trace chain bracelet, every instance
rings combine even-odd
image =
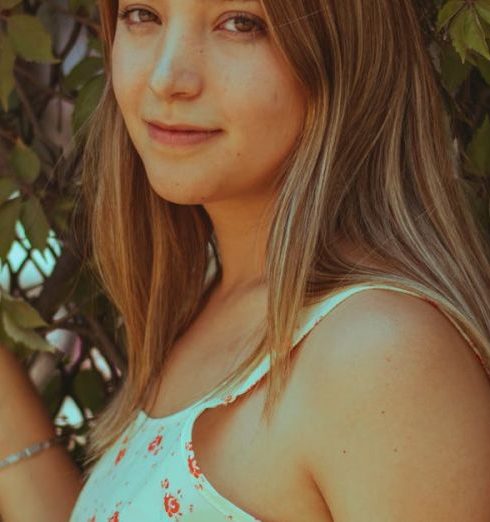
[[[59,436],[53,436],[53,437],[44,441],[36,443],[16,453],[11,454],[4,459],[0,461],[0,469],[7,467],[9,465],[38,453],[58,443],[61,443],[63,438]]]

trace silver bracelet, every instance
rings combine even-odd
[[[0,469],[5,467],[18,461],[31,456],[40,452],[62,441],[59,436],[55,436],[45,441],[36,443],[31,446],[24,449],[16,453],[10,455],[4,459],[0,461]]]

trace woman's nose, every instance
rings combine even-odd
[[[202,45],[190,37],[183,31],[174,26],[173,33],[169,30],[162,40],[161,44],[157,46],[155,57],[149,80],[149,86],[156,96],[164,98],[171,98],[176,96],[190,98],[199,94],[202,88],[202,76],[201,72],[202,62]]]

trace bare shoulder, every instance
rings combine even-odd
[[[305,385],[303,434],[306,466],[337,522],[386,521],[399,520],[445,522],[468,520],[483,522],[487,520],[490,507],[490,382],[470,347],[451,322],[441,311],[419,298],[391,290],[369,289],[349,297],[328,314],[309,335],[302,350],[305,355],[302,370]]]
[[[450,320],[442,311],[420,298],[397,291],[377,288],[363,290],[347,298],[336,306],[310,333],[307,340],[309,346],[304,352],[315,362],[314,367],[323,372],[335,368],[336,373],[342,370],[342,375],[349,371],[388,370],[396,373],[396,364],[403,364],[403,373],[411,366],[429,371],[433,368],[436,372],[446,365],[456,365],[459,373],[467,370],[490,391],[490,386],[484,370],[470,347]]]

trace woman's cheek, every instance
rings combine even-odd
[[[125,45],[122,37],[118,43],[117,39],[114,44],[112,55],[112,68],[113,78],[115,78],[123,84],[125,84],[137,81],[140,75],[147,66],[148,60],[148,51],[144,52],[142,49],[139,53],[138,48],[132,45]]]
[[[123,113],[129,112],[130,110],[135,111],[139,105],[140,97],[142,93],[141,88],[141,74],[136,65],[129,62],[114,68],[112,78],[115,97]]]

